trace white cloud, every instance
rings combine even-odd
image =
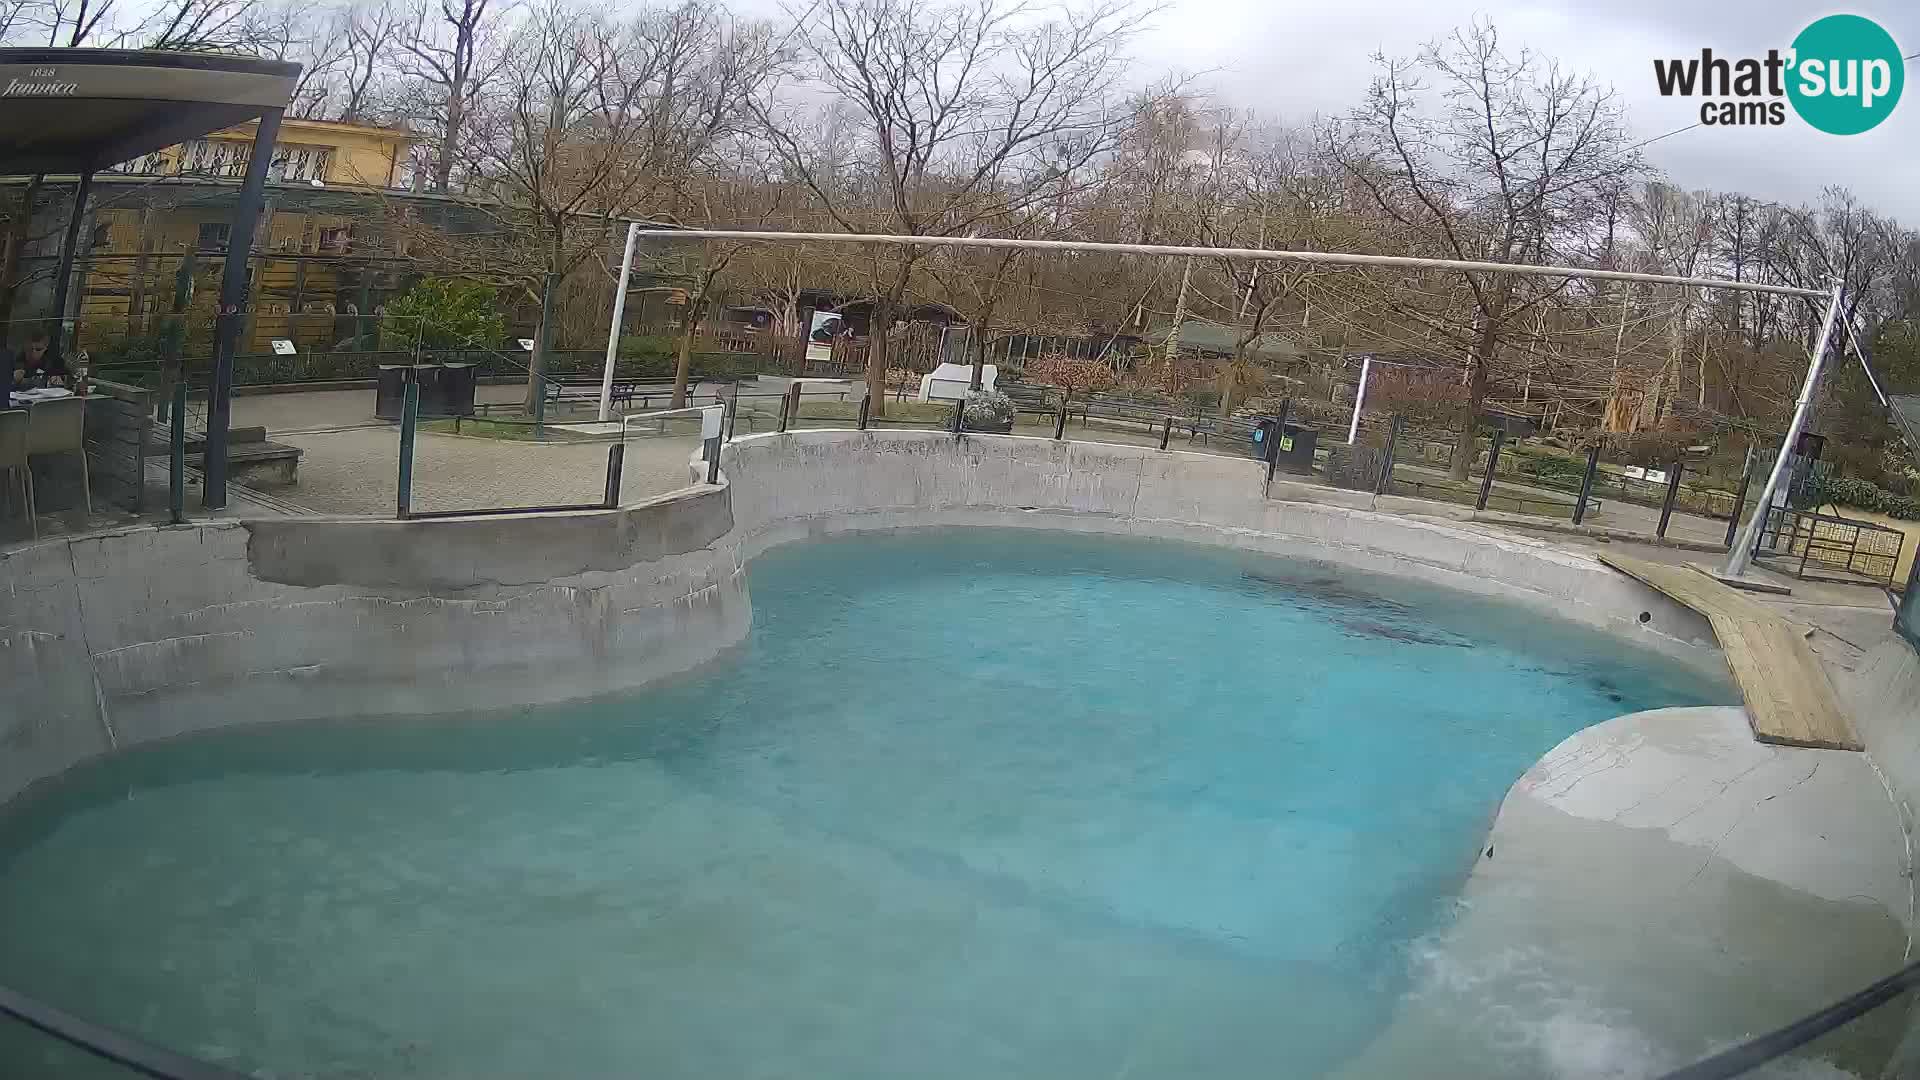
[[[1653,80],[1652,59],[1696,55],[1703,46],[1735,58],[1786,47],[1805,24],[1840,9],[1875,18],[1909,53],[1920,52],[1920,8],[1887,2],[1858,3],[1844,9],[1784,0],[1755,0],[1737,5],[1680,0],[1565,0],[1529,3],[1494,0],[1366,0],[1280,5],[1261,0],[1174,0],[1137,47],[1143,73],[1162,67],[1204,72],[1225,99],[1288,120],[1345,111],[1368,85],[1372,53],[1413,54],[1423,43],[1481,15],[1500,28],[1504,45],[1525,46],[1613,85],[1627,103],[1638,136],[1648,139],[1698,120],[1698,101],[1660,98]],[[1824,135],[1790,115],[1786,127],[1695,128],[1647,147],[1648,157],[1681,184],[1798,202],[1812,200],[1827,185],[1847,185],[1878,209],[1920,225],[1920,86],[1909,86],[1893,115],[1872,132],[1847,138]],[[1920,62],[1912,62],[1909,83],[1920,83]]]

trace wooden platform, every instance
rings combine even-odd
[[[1763,742],[1814,748],[1861,750],[1861,746],[1839,704],[1826,673],[1797,628],[1770,609],[1693,568],[1604,553],[1597,556],[1603,563],[1632,577],[1708,617],[1744,699],[1754,736]]]

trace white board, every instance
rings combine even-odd
[[[968,392],[972,381],[972,364],[941,363],[930,373],[922,378],[920,400],[924,402],[942,400],[960,400]],[[993,390],[997,379],[997,365],[988,364],[983,367],[981,384],[984,390]]]

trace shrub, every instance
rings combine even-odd
[[[1084,393],[1113,386],[1117,381],[1111,368],[1101,361],[1072,358],[1063,354],[1048,354],[1029,361],[1025,368],[1025,380],[1031,383],[1048,385],[1073,393]]]
[[[1583,462],[1557,455],[1516,453],[1518,471],[1551,484],[1577,487],[1584,480],[1585,467]]]
[[[494,287],[455,278],[427,278],[387,304],[382,322],[382,337],[396,344],[417,345],[426,350],[493,348],[505,338],[506,325]]]
[[[1183,392],[1182,396],[1189,406],[1194,415],[1198,416],[1212,413],[1218,409],[1222,396],[1216,387],[1194,386]]]
[[[1015,407],[1010,397],[999,391],[981,390],[968,392],[963,409],[964,421],[968,426],[989,427],[1004,426],[1012,422],[1015,416]]]
[[[1389,369],[1384,372],[1376,369],[1370,380],[1366,402],[1367,410],[1401,415],[1413,423],[1446,426],[1456,425],[1465,417],[1470,392],[1456,377],[1437,373]]]
[[[1920,520],[1920,499],[1907,495],[1899,495],[1882,488],[1863,478],[1846,476],[1830,475],[1818,481],[1817,496],[1820,502],[1831,502],[1906,520]]]
[[[1609,434],[1605,437],[1603,453],[1612,460],[1629,465],[1664,467],[1684,457],[1684,451],[1687,447],[1700,444],[1701,436],[1696,432],[1665,430]]]

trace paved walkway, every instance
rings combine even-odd
[[[603,498],[610,442],[528,442],[421,433],[417,436],[411,505],[419,511],[597,503]],[[304,450],[298,485],[279,494],[322,513],[391,515],[395,512],[398,470],[398,434],[392,426],[273,436]],[[697,437],[636,438],[628,442],[623,469],[622,502],[638,501],[689,485],[688,461],[699,445]]]
[[[270,492],[279,498],[321,513],[391,516],[397,504],[399,425],[375,419],[372,389],[243,396],[233,400],[233,422],[236,426],[265,425],[269,439],[302,449],[298,485]],[[533,442],[458,436],[422,431],[417,434],[411,505],[417,510],[494,509],[505,507],[597,503],[603,499],[609,443],[572,441]],[[687,461],[699,445],[696,437],[636,438],[629,440],[623,465],[622,502],[640,501],[688,485]],[[478,403],[508,404],[520,401],[525,389],[518,385],[482,385],[475,390]]]
[[[236,396],[232,402],[232,425],[237,426],[266,426],[270,440],[281,441],[281,434],[295,431],[387,423],[374,416],[375,390],[324,391]],[[481,385],[476,388],[476,403],[507,404],[522,401],[525,387],[517,385]]]

